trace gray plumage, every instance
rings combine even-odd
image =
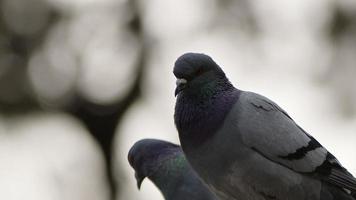
[[[128,157],[129,163],[134,169],[138,188],[140,188],[142,182],[145,177],[148,177],[160,190],[166,200],[217,200],[215,196],[204,184],[190,166],[186,160],[180,146],[165,141],[153,139],[144,139],[135,143],[129,152]]]
[[[323,146],[296,124],[290,116],[274,102],[265,97],[255,93],[238,90],[232,86],[221,69],[209,56],[203,54],[187,53],[177,59],[174,69],[174,73],[178,80],[176,91],[177,99],[174,117],[183,150],[189,162],[199,175],[221,199],[273,200],[354,200],[351,194],[356,192],[356,180],[339,162],[333,155],[326,150]]]

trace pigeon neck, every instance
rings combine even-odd
[[[188,147],[193,147],[201,144],[214,135],[214,134],[223,123],[224,120],[229,111],[239,97],[240,91],[232,86],[232,85],[227,79],[215,84],[213,88],[210,88],[208,95],[202,95],[196,94],[194,95],[182,94],[178,96],[175,111],[175,122],[178,130],[182,148],[186,151]]]
[[[156,171],[151,177],[149,177],[152,181],[160,190],[165,198],[166,199],[168,199],[174,195],[174,193],[184,179],[183,177],[186,173],[187,169],[187,162],[183,154],[181,153],[173,157],[167,158],[163,160],[160,166]]]

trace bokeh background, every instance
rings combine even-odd
[[[143,138],[159,138],[179,142],[173,120],[175,79],[172,70],[175,59],[185,52],[201,52],[211,55],[224,70],[234,85],[242,89],[260,93],[276,101],[304,128],[325,146],[356,176],[356,0],[272,0],[268,1],[260,0],[150,0],[0,0],[0,199],[13,200],[122,200],[164,199],[150,181],[144,181],[141,191],[137,190],[133,171],[127,163],[127,152],[134,142]]]

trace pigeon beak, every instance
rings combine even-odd
[[[138,174],[140,173],[135,172],[135,176],[137,183],[137,188],[140,189],[142,183],[145,178],[145,176]]]
[[[187,81],[188,80],[181,78],[183,79],[177,79],[176,82],[175,96],[176,96],[185,88]]]

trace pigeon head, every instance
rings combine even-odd
[[[137,142],[133,145],[129,151],[128,156],[128,160],[130,164],[135,170],[135,176],[137,183],[137,187],[140,189],[142,182],[146,177],[150,177],[154,175],[158,170],[160,166],[169,156],[181,151],[179,146],[165,141],[154,139],[144,139]]]
[[[176,60],[173,72],[177,79],[176,83],[176,87],[175,94],[176,96],[183,91],[187,91],[187,93],[195,93],[202,89],[207,89],[211,83],[214,84],[214,81],[226,79],[225,75],[221,68],[214,62],[212,58],[207,55],[198,53],[186,53],[181,56]]]

